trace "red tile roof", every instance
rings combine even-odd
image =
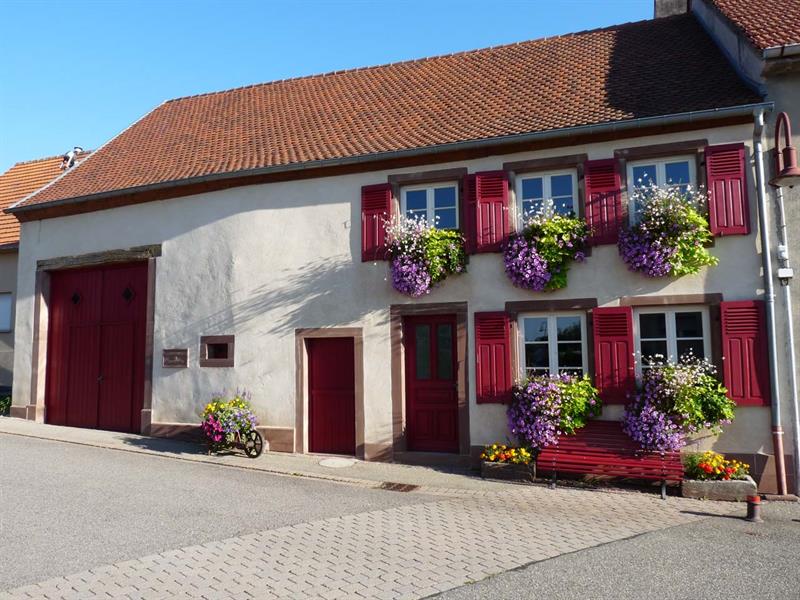
[[[62,161],[61,155],[17,163],[4,173],[0,175],[0,210],[7,208],[48,183],[61,174],[60,165]],[[0,212],[0,248],[12,246],[19,242],[19,223],[16,217]]]
[[[274,82],[166,101],[98,150],[87,160],[25,203],[38,204],[214,175],[342,158],[346,158],[601,123],[753,103],[762,99],[740,81],[718,49],[690,14],[425,59]]]
[[[710,0],[713,5],[738,28],[739,28],[755,47],[762,50],[771,47],[800,43],[800,1],[796,0]]]

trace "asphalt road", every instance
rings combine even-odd
[[[0,591],[112,562],[131,559],[165,550],[318,519],[427,501],[425,496],[368,489],[306,479],[288,477],[85,446],[0,434]]]
[[[492,577],[470,585],[454,589],[437,596],[437,600],[540,599],[556,600],[583,598],[616,600],[654,598],[661,600],[676,599],[730,600],[735,599],[800,599],[800,504],[775,502],[764,506],[765,523],[755,524],[733,517],[712,517],[696,523],[671,528],[565,555]]]

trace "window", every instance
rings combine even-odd
[[[200,359],[200,367],[234,367],[234,336],[229,335],[223,336],[201,336]]]
[[[401,212],[408,218],[416,218],[425,219],[440,229],[458,229],[458,212],[457,208],[458,196],[456,183],[443,183],[434,185],[403,187],[401,197]]]
[[[0,332],[8,332],[12,331],[12,313],[13,305],[11,293],[0,293]]]
[[[576,203],[575,198],[577,186],[577,176],[575,171],[563,171],[565,172],[544,173],[532,175],[521,175],[516,178],[516,195],[518,207],[521,217],[525,217],[540,212],[544,209],[553,209],[557,214],[568,215],[575,212]]]
[[[657,355],[673,363],[682,356],[690,354],[700,358],[710,358],[708,310],[704,307],[681,307],[673,309],[639,309],[636,314],[635,333],[636,337],[637,353],[642,359],[637,362],[640,374],[642,369],[650,368],[648,363]]]
[[[645,188],[654,185],[659,186],[676,187],[684,193],[689,185],[696,186],[696,177],[695,173],[696,165],[695,157],[690,156],[632,162],[627,164],[628,189],[631,200],[630,210],[631,222],[635,222],[642,208],[634,199],[634,192],[639,188]]]
[[[521,363],[524,367],[523,376],[567,373],[579,375],[587,372],[586,330],[585,315],[578,313],[565,313],[553,315],[526,315],[521,317],[519,322],[521,343]]]

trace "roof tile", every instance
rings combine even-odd
[[[0,210],[7,208],[51,181],[61,173],[60,167],[62,160],[62,156],[55,156],[29,161],[17,163],[4,173],[0,175]],[[0,212],[0,248],[18,243],[19,239],[19,222],[15,216]]]
[[[711,0],[712,4],[737,27],[741,30],[755,47],[762,50],[768,48],[800,43],[800,1],[796,0]]]

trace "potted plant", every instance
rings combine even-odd
[[[438,229],[423,218],[413,218],[399,217],[385,223],[387,236],[390,241],[388,250],[393,288],[402,294],[415,298],[428,294],[433,286],[443,281],[450,275],[464,272],[466,268],[466,255],[463,235],[459,231],[443,229]]]
[[[667,187],[652,185],[637,188],[633,195],[633,205],[639,207],[637,211],[638,220],[634,225],[621,229],[618,241],[619,253],[630,270],[651,277],[678,277],[699,272],[702,267],[717,265],[719,260],[708,252],[707,247],[713,239],[705,213],[708,197],[688,186],[684,192],[678,187]]]
[[[513,399],[507,411],[510,432],[529,450],[535,460],[541,450],[546,447],[558,445],[559,435],[572,435],[586,424],[588,417],[600,415],[601,405],[597,389],[593,387],[589,378],[585,375],[579,376],[563,373],[558,375],[545,375],[533,376],[514,386]]]
[[[573,215],[567,216],[556,214],[549,210],[524,217],[521,231],[511,235],[503,250],[505,271],[512,283],[517,287],[537,292],[562,288],[567,286],[567,274],[573,261],[582,262],[585,258],[584,250],[589,231],[585,221]]]
[[[686,443],[687,436],[706,430],[718,434],[723,424],[730,423],[734,416],[735,403],[728,398],[726,388],[716,379],[714,366],[707,359],[699,359],[690,354],[684,356],[675,364],[664,362],[662,357],[655,357],[644,371],[639,389],[631,402],[626,406],[623,428],[630,437],[639,444],[644,451],[666,452],[679,451]]]
[[[748,464],[732,459],[727,459],[721,454],[711,451],[696,453],[687,454],[684,458],[684,479],[682,483],[682,496],[688,497],[713,500],[736,501],[746,501],[748,496],[755,496],[757,492],[757,486],[754,480],[750,477]]]
[[[481,455],[481,477],[488,478],[523,481],[534,482],[536,472],[532,452],[526,447],[516,447],[503,444],[494,444],[485,447]]]

